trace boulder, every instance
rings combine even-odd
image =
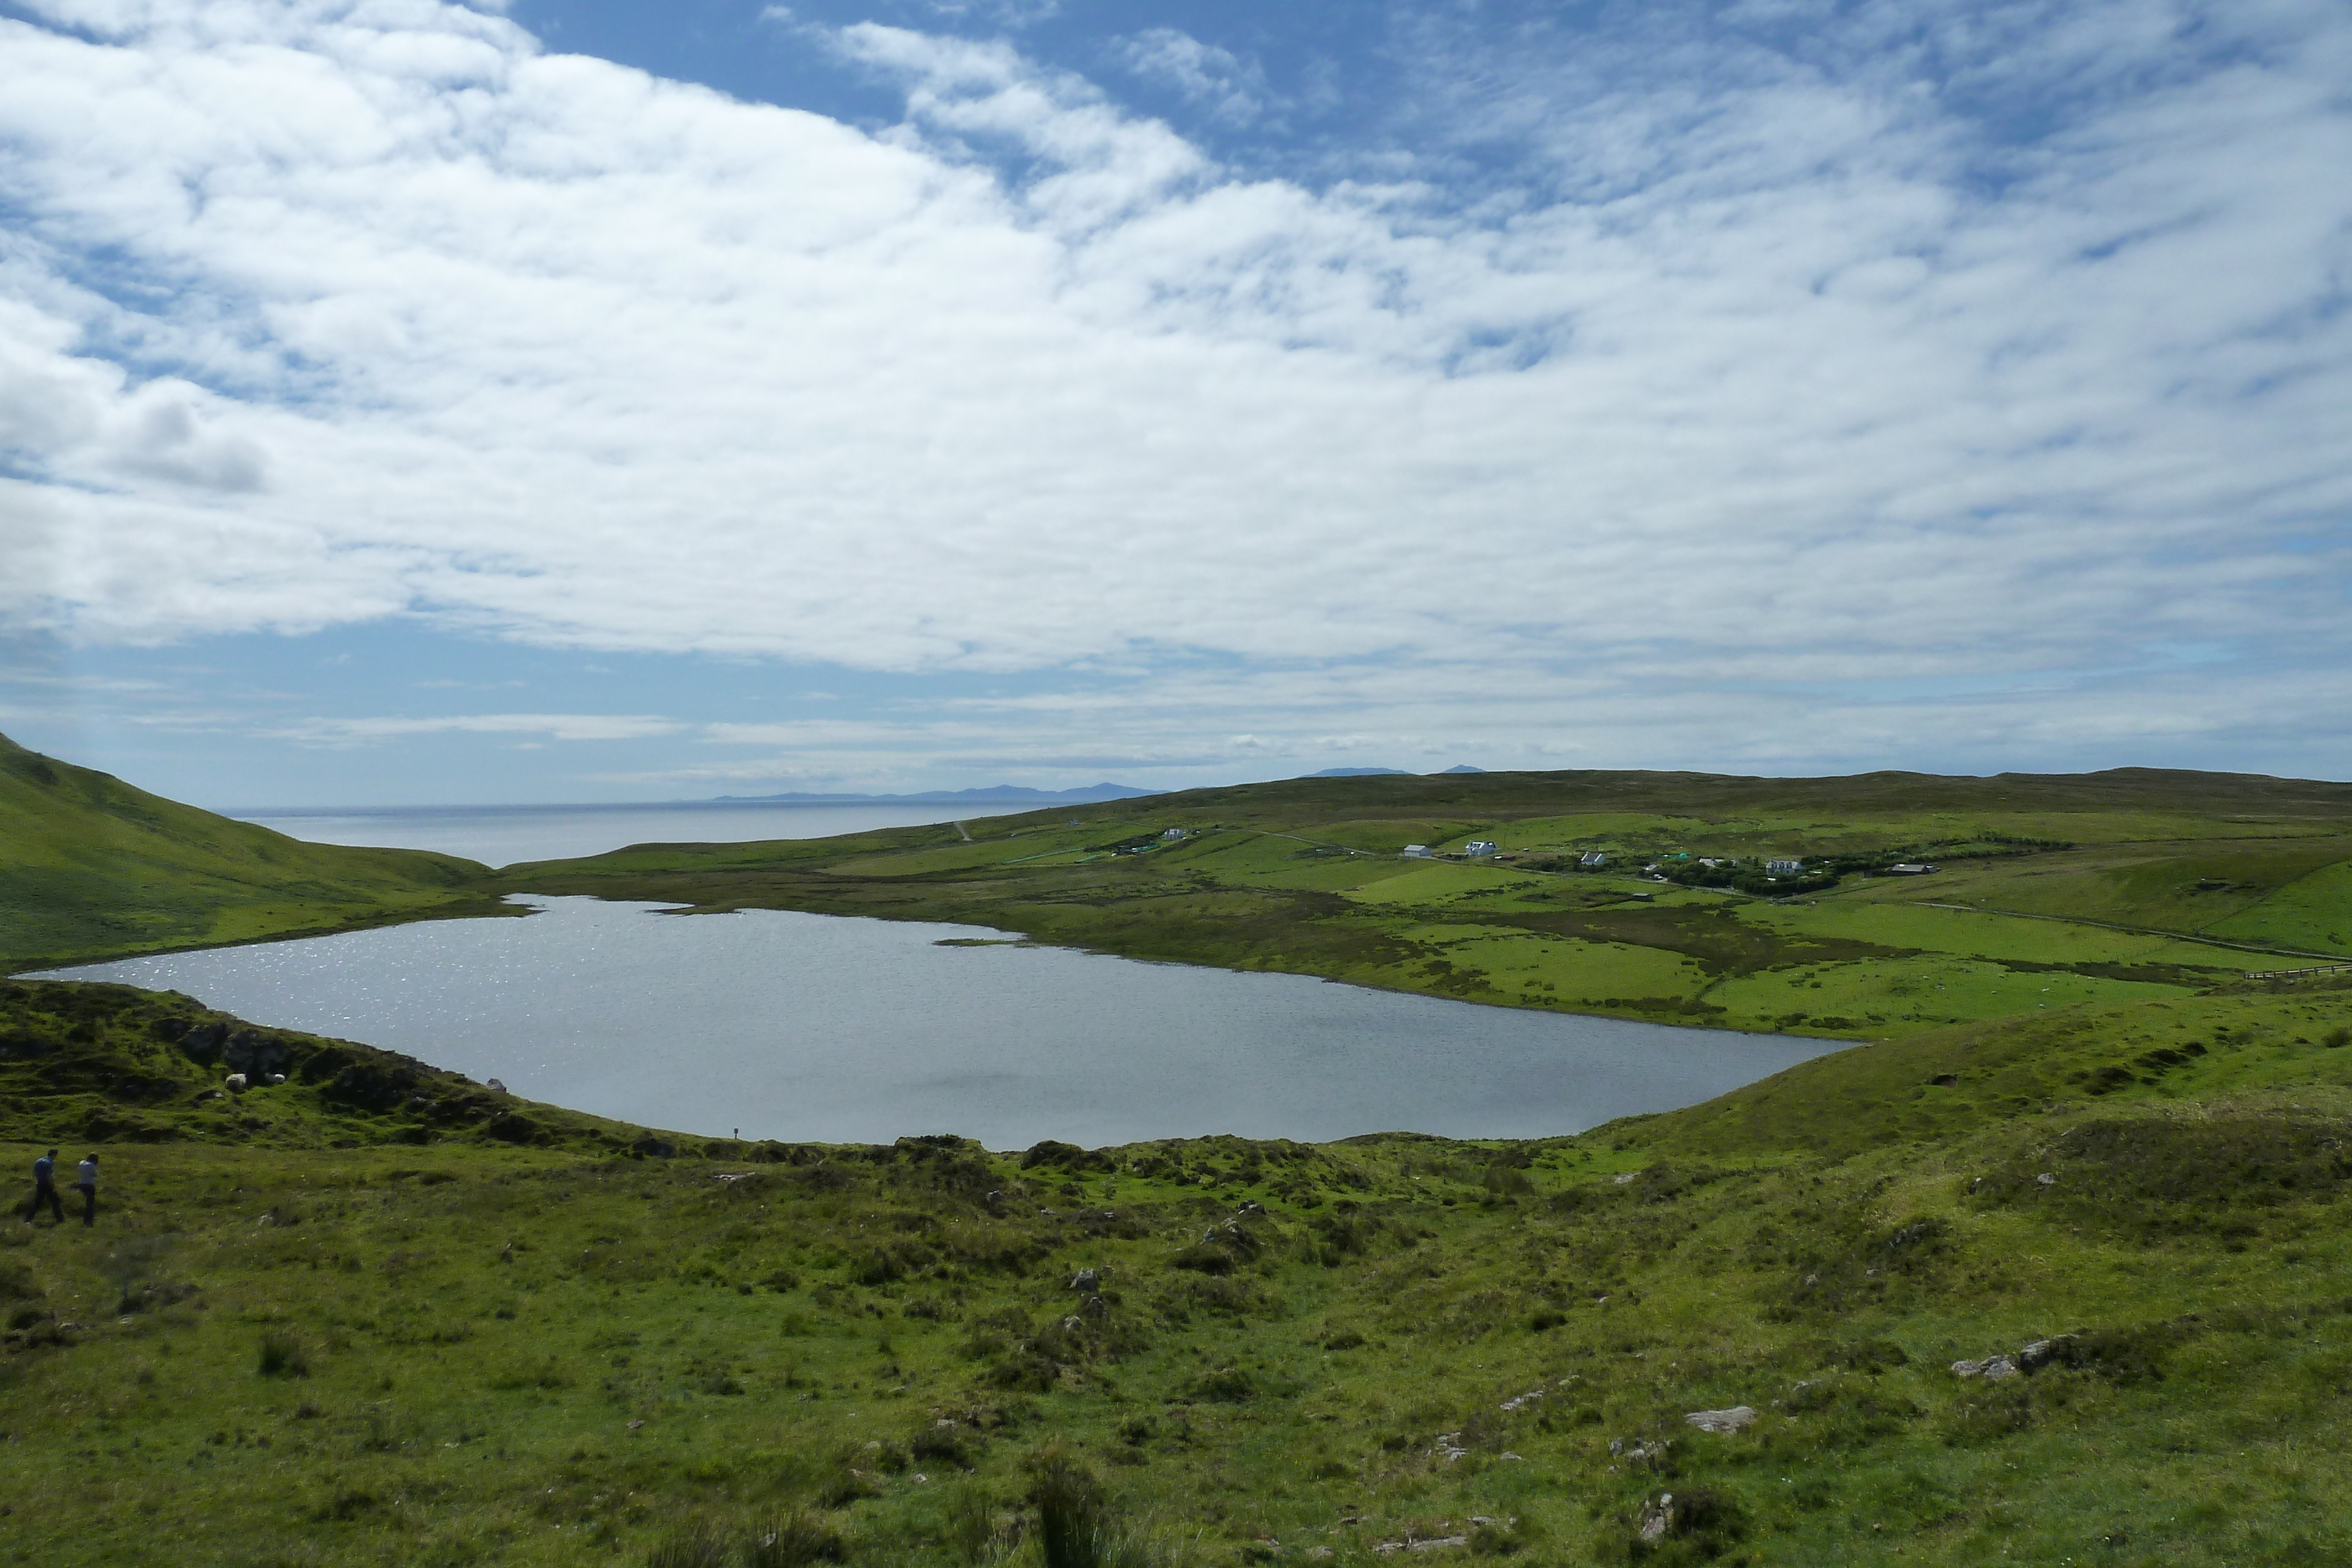
[[[219,1061],[222,1042],[227,1032],[225,1027],[216,1023],[205,1023],[188,1028],[181,1036],[178,1042],[182,1051],[190,1060],[202,1066],[211,1066]]]
[[[2021,1349],[2016,1359],[2022,1368],[2030,1372],[2038,1370],[2044,1365],[2065,1357],[2078,1336],[2070,1333],[2030,1343]]]
[[[284,1041],[250,1029],[242,1029],[228,1036],[221,1052],[221,1060],[232,1071],[240,1072],[256,1081],[263,1081],[274,1074],[282,1075],[291,1064],[291,1052]]]
[[[1094,1291],[1100,1287],[1100,1276],[1097,1270],[1089,1268],[1080,1270],[1072,1280],[1068,1288],[1074,1291]]]
[[[1721,1435],[1739,1432],[1758,1419],[1758,1412],[1751,1407],[1742,1405],[1726,1409],[1705,1410],[1687,1413],[1685,1417],[1686,1423],[1702,1430]]]
[[[1980,1360],[1959,1360],[1950,1364],[1953,1374],[1963,1378],[1981,1376],[1988,1381],[2000,1381],[2019,1375],[2020,1369],[2015,1360],[2006,1354],[1998,1354]]]

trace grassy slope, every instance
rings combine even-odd
[[[220,1071],[188,1060],[188,1025],[237,1027],[183,998],[101,987],[0,984],[0,1101],[22,1136],[110,1139],[102,1226],[0,1227],[2,1556],[40,1563],[638,1563],[701,1519],[741,1543],[794,1516],[785,1542],[864,1564],[1037,1564],[1034,1461],[1057,1444],[1098,1481],[1115,1522],[1146,1538],[1126,1561],[1210,1565],[1301,1559],[1370,1565],[1385,1542],[1468,1536],[1437,1553],[1549,1563],[2352,1563],[2341,1398],[2352,1386],[2352,986],[2319,980],[1948,1029],[1821,1060],[1705,1106],[1532,1145],[1387,1136],[1319,1147],[1220,1139],[1004,1156],[948,1141],[831,1150],[673,1138],[674,1155],[640,1157],[635,1131],[513,1101],[374,1051],[262,1029],[236,1049],[283,1048],[291,1082],[199,1103]],[[2068,1330],[2066,1363],[1989,1386],[1946,1367]],[[1681,1416],[1744,1403],[1762,1418],[1736,1437],[1696,1432]],[[1642,1549],[1642,1510],[1665,1491],[1680,1500],[1670,1533]]]
[[[1489,1002],[1879,1040],[2069,1005],[2189,996],[2249,968],[2305,963],[2225,944],[2327,955],[2352,948],[2352,785],[2126,769],[2086,776],[1945,779],[1895,773],[1797,781],[1643,773],[1552,773],[1297,781],[1182,794],[968,823],[971,841],[949,825],[802,843],[638,847],[604,857],[508,869],[497,884],[512,890],[675,900],[698,908],[773,907],[970,922],[1133,956],[1303,972]],[[1601,848],[1624,869],[1658,855],[1803,856],[1914,852],[1943,866],[1932,878],[1851,877],[1832,891],[1785,903],[1514,865],[1402,862],[1394,852],[1409,842],[1454,846],[1478,836],[1534,859]],[[1193,836],[1140,855],[1117,852],[1171,826]]]
[[[467,887],[487,873],[473,862],[413,851],[357,849],[311,844],[151,795],[104,774],[44,758],[0,737],[0,973],[157,950],[330,930],[426,915],[497,913],[495,901]]]

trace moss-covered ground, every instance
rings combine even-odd
[[[0,1227],[0,1560],[45,1564],[845,1563],[970,1565],[1362,1563],[1409,1555],[1524,1563],[2309,1564],[2352,1562],[2345,1403],[2352,1389],[2352,988],[2323,977],[1951,1027],[1817,1060],[1709,1104],[1547,1142],[1494,1145],[1391,1134],[1323,1146],[1210,1138],[1103,1150],[985,1151],[944,1130],[874,1148],[755,1145],[655,1134],[534,1105],[366,1048],[242,1025],[173,995],[19,981],[0,990],[0,1096],[17,1170],[51,1140],[68,1163],[102,1141],[100,1223]],[[2048,1340],[2032,1370],[1990,1380],[1950,1369]],[[285,1072],[283,1085],[220,1092],[237,1062]],[[1753,1424],[1709,1433],[1686,1416],[1746,1406]]]

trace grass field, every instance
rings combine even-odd
[[[2319,981],[2033,1013],[1826,1056],[1704,1106],[1528,1145],[1383,1135],[1325,1146],[1218,1139],[993,1153],[940,1131],[882,1147],[783,1146],[657,1134],[520,1102],[368,1049],[239,1025],[182,998],[93,985],[0,984],[0,1096],[19,1170],[45,1140],[106,1143],[101,1223],[1,1227],[0,1560],[54,1564],[865,1563],[951,1568],[1206,1568],[1295,1561],[1370,1565],[1398,1552],[1527,1563],[2352,1563],[2342,1399],[2352,1390],[2351,987]],[[287,1084],[211,1098],[227,1053],[278,1064]],[[1949,1368],[2048,1341],[2033,1370],[1989,1382]],[[1753,1424],[1714,1434],[1685,1417],[1745,1406]]]
[[[162,799],[108,776],[31,753],[0,736],[0,973],[180,947],[216,945],[430,916],[503,913],[496,899],[474,888],[488,871],[472,862],[412,851],[356,849],[312,844]]]
[[[1153,798],[1086,809],[1076,827],[1066,810],[976,823],[971,842],[944,826],[819,844],[645,847],[589,860],[508,869],[501,889],[671,900],[703,908],[765,906],[970,922],[1129,956],[1294,971],[1491,1003],[1873,1040],[2060,1007],[2188,996],[2242,973],[2352,949],[2352,787],[2228,776],[2126,771],[2064,778],[1738,779],[1681,775],[1559,774],[1308,780]],[[1664,883],[1643,873],[1714,857],[1761,862],[1843,856],[1843,874],[1793,895]],[[1496,841],[1511,862],[1401,859],[1408,842],[1444,852],[1475,837]],[[1897,859],[1936,864],[1930,876],[1885,875]],[[1575,871],[1577,856],[1596,849],[1609,857],[1600,873]]]

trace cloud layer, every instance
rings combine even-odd
[[[408,615],[541,646],[740,654],[886,670],[1145,670],[1199,656],[1232,668],[1163,739],[1171,756],[1246,728],[1510,706],[1738,725],[1744,690],[1772,689],[1772,725],[1857,701],[1912,736],[1956,710],[1937,682],[2073,683],[2080,704],[2022,699],[2001,727],[2235,725],[2258,688],[2345,707],[2352,246],[2352,23],[2335,6],[2169,5],[1644,7],[1580,34],[1471,35],[1431,22],[1391,131],[1314,182],[1244,172],[1015,46],[882,26],[778,26],[787,45],[900,84],[904,120],[872,131],[543,49],[507,20],[425,0],[39,0],[0,28],[0,615],[83,642],[142,643]],[[1264,77],[1232,53],[1165,29],[1127,39],[1118,58],[1238,123],[1264,110]],[[2114,683],[2137,669],[2172,696],[2136,716]]]

